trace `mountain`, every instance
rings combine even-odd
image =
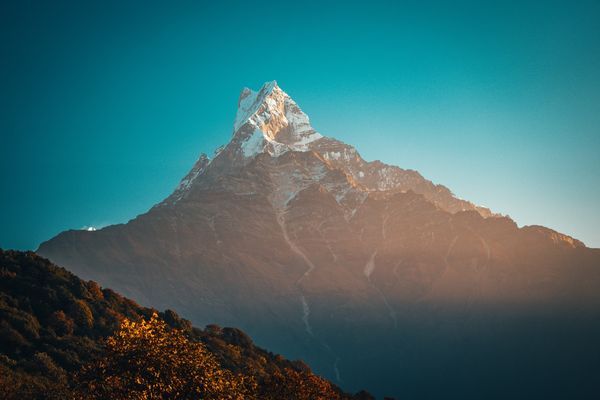
[[[157,311],[140,306],[109,289],[102,289],[93,281],[85,282],[67,271],[32,253],[12,251],[0,251],[0,391],[0,399],[45,398],[65,399],[74,396],[74,383],[82,369],[103,355],[103,339],[114,333],[125,318],[135,321],[149,319]],[[202,343],[225,369],[254,377],[258,385],[259,396],[246,398],[279,398],[275,392],[283,393],[286,398],[309,399],[298,395],[303,390],[316,392],[319,398],[352,399],[371,399],[366,392],[351,396],[342,392],[339,388],[316,376],[302,362],[290,361],[255,346],[250,338],[240,330],[210,325],[205,330],[194,328],[190,322],[181,318],[174,311],[168,310],[158,315],[171,327],[178,329],[194,342]]]
[[[448,188],[428,181],[417,172],[375,161],[367,163],[352,146],[317,133],[299,107],[275,82],[268,82],[257,92],[245,88],[240,95],[231,141],[217,150],[211,160],[204,153],[168,198],[129,222],[95,231],[67,231],[40,245],[38,252],[84,277],[113,288],[148,306],[176,309],[196,324],[215,323],[242,327],[261,344],[287,356],[306,360],[318,371],[351,391],[365,386],[380,394],[392,394],[404,398],[439,398],[442,392],[468,398],[544,395],[581,397],[600,386],[588,377],[600,371],[597,335],[600,331],[600,252],[570,237],[541,226],[519,227],[509,218],[455,197]]]

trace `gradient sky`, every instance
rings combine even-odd
[[[0,179],[0,248],[32,249],[61,230],[126,222],[168,195],[202,152],[211,154],[216,147],[229,141],[239,92],[245,86],[257,89],[264,82],[273,79],[300,104],[318,131],[356,146],[367,160],[377,159],[421,172],[426,178],[449,187],[456,195],[512,217],[520,225],[541,224],[583,240],[588,246],[600,246],[600,1],[488,2],[439,1],[283,2],[132,2],[53,2],[4,1],[0,6]]]

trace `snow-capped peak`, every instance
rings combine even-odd
[[[310,143],[323,137],[311,127],[307,114],[303,113],[296,103],[277,85],[276,81],[271,81],[264,84],[259,91],[255,92],[247,88],[243,89],[240,95],[234,128],[234,138],[236,142],[241,143],[241,150],[244,157],[248,158],[265,151],[275,156],[289,150],[300,151],[308,151]]]
[[[405,192],[410,190],[423,195],[437,206],[452,213],[464,210],[475,210],[485,217],[493,215],[490,210],[456,198],[448,189],[440,185],[436,185],[422,177],[418,172],[385,164],[379,161],[368,162],[363,159],[355,148],[333,138],[324,137],[313,129],[307,116],[290,96],[279,87],[276,81],[266,82],[257,92],[245,87],[240,94],[233,135],[229,143],[218,148],[211,160],[203,153],[191,170],[181,181],[173,193],[164,201],[157,206],[172,205],[185,198],[189,198],[193,188],[213,185],[221,177],[234,174],[247,166],[259,155],[271,155],[265,161],[277,163],[279,155],[290,152],[314,152],[315,157],[306,154],[297,158],[307,162],[302,171],[287,170],[270,177],[281,188],[273,199],[277,207],[284,207],[297,193],[316,182],[334,194],[337,202],[357,205],[371,192]],[[338,173],[329,173],[334,170]]]
[[[238,107],[234,124],[234,133],[256,113],[267,96],[272,93],[272,92],[276,86],[278,88],[276,80],[268,82],[266,82],[257,93],[256,92],[246,87],[241,91],[238,103]]]

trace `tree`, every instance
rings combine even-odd
[[[147,321],[135,322],[124,318],[118,331],[105,341],[105,353],[98,361],[83,369],[78,378],[80,391],[85,398],[139,399],[224,399],[236,400],[250,397],[255,385],[252,379],[220,367],[215,358],[202,343],[190,341],[181,330],[171,329],[155,314]]]
[[[260,389],[261,391],[259,398],[263,399],[274,400],[284,399],[291,400],[340,400],[348,397],[335,388],[326,380],[316,375],[309,371],[300,371],[290,368],[284,368],[283,370],[274,372]]]

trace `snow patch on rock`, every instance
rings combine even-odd
[[[241,149],[245,157],[251,157],[262,152],[264,147],[264,136],[263,132],[256,128],[253,133],[253,134],[248,137],[241,145]]]
[[[377,250],[375,250],[370,257],[366,264],[364,268],[364,274],[369,281],[371,275],[375,269],[375,258],[377,254]]]
[[[306,332],[311,336],[313,336],[313,331],[309,321],[310,313],[310,308],[306,299],[304,295],[301,295],[302,312],[303,312],[302,318],[303,324],[304,322]]]
[[[172,194],[164,201],[157,206],[167,204],[175,204],[180,200],[185,197],[190,190],[194,182],[206,169],[210,163],[210,161],[206,154],[202,153],[190,171],[180,182]]]

